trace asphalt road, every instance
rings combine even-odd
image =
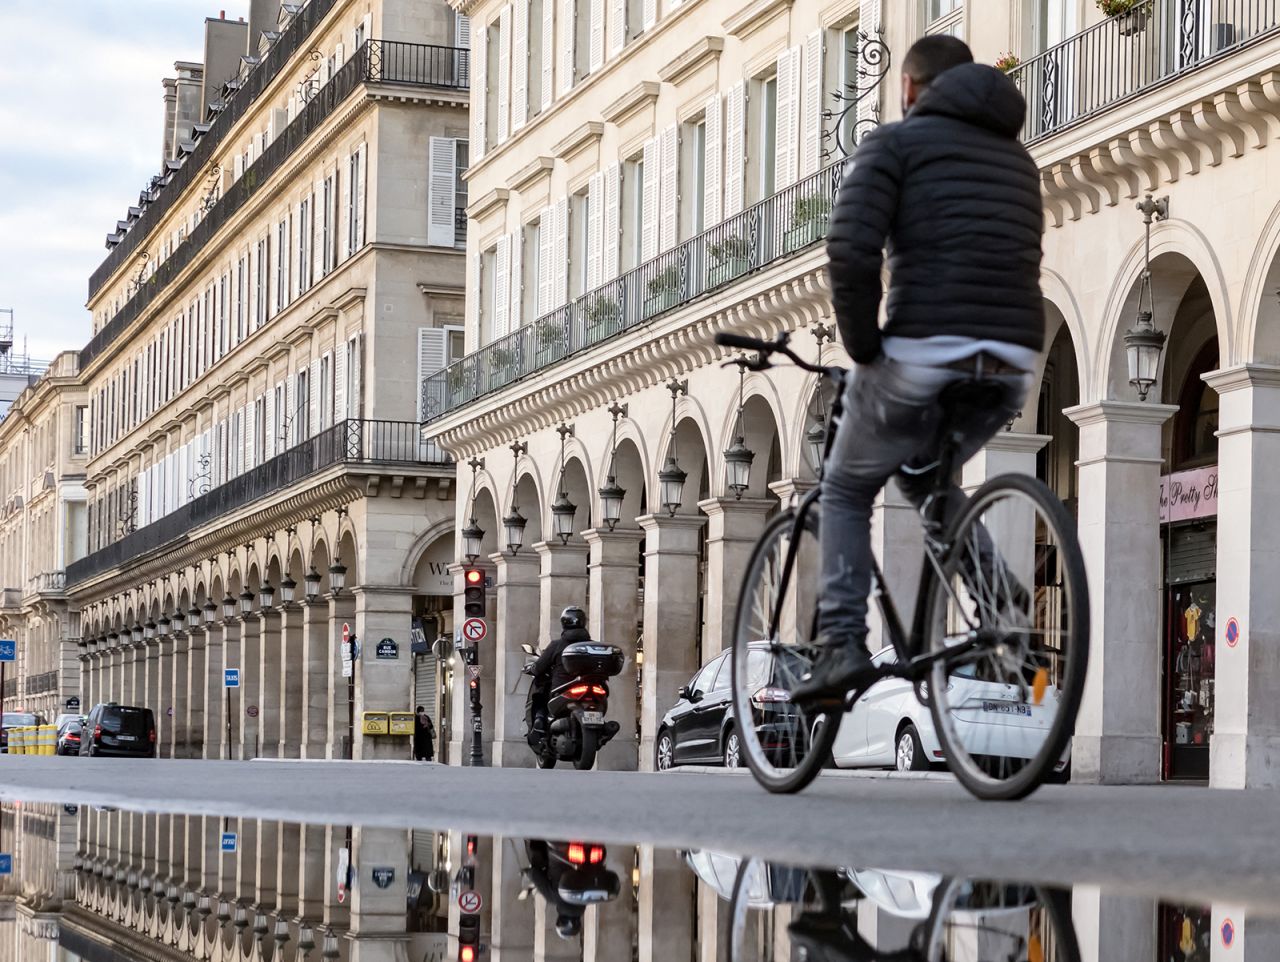
[[[393,762],[203,761],[101,760],[6,756],[0,759],[0,798],[326,823],[455,829],[490,835],[586,838],[607,843],[641,843],[759,855],[789,862],[914,870],[979,877],[1096,884],[1188,900],[1236,901],[1280,911],[1280,791],[1226,791],[1174,786],[1126,787],[1052,786],[1018,803],[979,803],[950,781],[822,777],[799,797],[769,796],[744,773],[658,774],[453,768],[437,765]]]

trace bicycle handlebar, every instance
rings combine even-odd
[[[789,346],[789,333],[781,330],[772,341],[726,332],[717,333],[713,338],[717,345],[758,352],[759,360],[749,366],[754,370],[761,370],[770,366],[769,355],[779,353],[791,360],[795,365],[807,371],[834,378],[841,376],[844,372],[843,368],[823,366],[805,360],[794,353]]]

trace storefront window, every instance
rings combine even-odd
[[[1176,960],[1180,962],[1211,962],[1212,923],[1211,912],[1206,908],[1161,904],[1159,908],[1158,939],[1157,951],[1159,960]]]

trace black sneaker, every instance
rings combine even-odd
[[[791,690],[792,700],[796,702],[809,702],[825,700],[842,700],[847,693],[855,689],[862,690],[877,678],[878,672],[866,650],[865,643],[859,640],[846,642],[826,642],[812,667]]]

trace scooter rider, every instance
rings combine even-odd
[[[535,689],[540,688],[542,692],[535,709],[535,731],[546,732],[548,694],[572,679],[571,675],[565,671],[561,657],[564,650],[570,644],[591,640],[586,627],[586,612],[579,606],[568,606],[561,612],[560,621],[562,630],[558,639],[553,639],[541,653],[536,662],[524,670],[533,677]]]
[[[546,901],[548,908],[553,909],[556,915],[555,928],[558,936],[562,939],[576,938],[581,932],[585,906],[570,903],[560,896],[560,879],[566,869],[551,857],[547,840],[527,840],[526,848],[530,859],[530,865],[526,872],[529,880]]]

